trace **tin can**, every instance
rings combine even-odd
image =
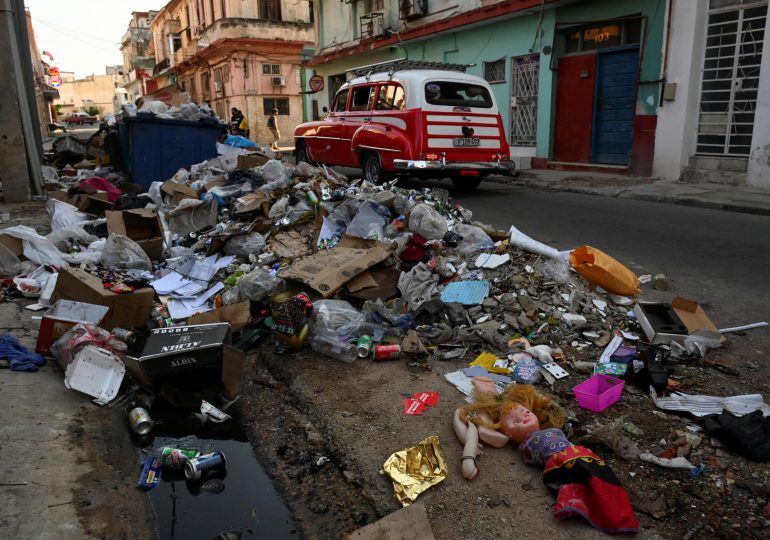
[[[222,452],[217,451],[190,459],[184,464],[184,472],[187,479],[192,481],[201,479],[203,475],[209,471],[225,468],[226,464],[225,456]]]
[[[371,337],[367,335],[363,335],[358,338],[357,344],[357,353],[360,358],[364,358],[368,356],[372,349],[373,345],[373,341]]]
[[[135,333],[129,330],[117,327],[112,329],[112,334],[119,339],[129,345],[135,343]]]
[[[397,343],[392,345],[378,345],[374,347],[374,360],[388,360],[397,358],[400,356],[401,348]]]
[[[311,205],[315,206],[319,204],[319,199],[317,195],[312,191],[308,191],[306,195],[308,201]]]
[[[189,460],[200,456],[200,451],[189,449],[181,449],[169,447],[165,447],[162,451],[161,456],[161,464],[174,469],[183,469],[186,462]]]
[[[153,422],[147,410],[143,407],[134,407],[129,413],[129,422],[132,429],[137,435],[145,435],[149,433],[153,426]]]
[[[330,201],[332,198],[332,194],[327,183],[321,183],[320,187],[321,195],[321,199],[324,201]]]

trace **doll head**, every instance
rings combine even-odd
[[[523,442],[529,434],[540,429],[539,420],[531,411],[522,405],[516,405],[500,417],[500,430],[514,442],[519,443]]]

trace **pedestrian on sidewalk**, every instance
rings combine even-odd
[[[278,109],[274,107],[272,115],[268,118],[267,125],[273,136],[273,140],[270,145],[271,150],[278,150],[278,142],[280,138],[280,132],[278,128]]]

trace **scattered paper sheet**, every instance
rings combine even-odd
[[[671,411],[685,411],[699,417],[715,414],[720,414],[724,409],[737,416],[741,416],[760,409],[764,416],[770,416],[770,406],[765,403],[761,394],[752,394],[722,397],[703,395],[691,395],[675,392],[667,397],[658,397],[654,389],[650,388],[650,395],[658,408]]]
[[[493,269],[498,267],[510,261],[510,255],[508,254],[501,255],[495,254],[480,254],[475,261],[475,266],[478,268],[482,268]]]
[[[218,282],[210,288],[204,293],[197,297],[193,299],[189,300],[189,305],[194,308],[200,307],[206,303],[213,296],[220,291],[224,289],[224,285],[222,282]]]
[[[167,305],[170,317],[174,320],[181,320],[186,319],[196,313],[209,311],[213,308],[208,304],[195,308],[191,309],[187,306],[181,300],[171,299]]]

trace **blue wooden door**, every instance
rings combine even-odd
[[[639,57],[638,46],[620,50],[598,51],[595,106],[592,140],[592,162],[604,164],[629,165],[632,142],[632,129],[637,91],[637,77]]]

